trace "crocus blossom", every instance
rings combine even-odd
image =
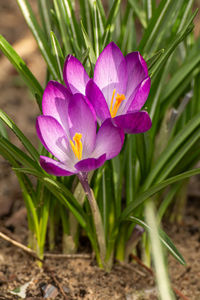
[[[44,146],[55,158],[55,159],[44,156],[40,156],[40,163],[44,170],[50,174],[58,176],[67,176],[83,172],[88,172],[101,166],[107,160],[111,159],[119,153],[122,147],[124,139],[124,134],[122,130],[112,124],[110,119],[104,121],[97,132],[96,116],[93,108],[86,98],[79,93],[72,95],[64,86],[57,82],[50,81],[45,89],[42,102],[42,108],[43,114],[37,118],[36,125],[37,133],[40,140]]]
[[[65,63],[63,75],[65,83],[69,91],[73,93],[73,94],[79,92],[87,96],[96,113],[98,121],[100,125],[105,119],[111,119],[113,123],[123,129],[127,133],[141,133],[151,129],[151,119],[146,111],[140,111],[147,99],[149,92],[151,83],[146,63],[138,51],[130,53],[124,57],[122,53],[116,44],[112,42],[107,45],[98,58],[95,66],[93,79],[90,79],[82,64],[78,59],[71,55],[68,56]]]

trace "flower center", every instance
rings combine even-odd
[[[116,98],[115,95],[116,91],[114,88],[113,92],[110,106],[110,113],[112,118],[114,118],[116,115],[122,101],[125,100],[125,95],[123,94],[118,94],[118,92]],[[116,100],[114,104],[114,105],[113,107],[114,98],[115,96]]]
[[[76,133],[73,138],[73,141],[71,140],[70,139],[70,144],[75,155],[79,160],[82,158],[82,150],[83,148],[81,140],[82,136],[82,134],[80,133]],[[73,142],[74,141],[74,144]]]

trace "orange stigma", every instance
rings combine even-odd
[[[73,141],[71,139],[70,142],[70,144],[75,155],[79,160],[82,158],[82,150],[83,148],[81,140],[82,136],[82,134],[78,133],[76,133],[73,138]],[[73,142],[74,141],[74,144]]]
[[[115,96],[116,91],[114,88],[113,92],[110,106],[110,113],[112,118],[114,118],[116,115],[122,101],[125,100],[125,96],[126,95],[122,94],[121,95],[117,93],[117,94],[116,98]],[[113,107],[114,97],[117,99],[116,100],[114,105]]]

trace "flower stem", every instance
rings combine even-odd
[[[100,253],[100,257],[102,262],[103,267],[106,269],[105,259],[106,257],[106,249],[105,234],[101,216],[97,203],[92,190],[89,185],[87,175],[87,173],[80,173],[79,172],[78,177],[82,185],[88,199],[92,213],[93,217],[93,219],[96,231],[96,234],[99,246]]]

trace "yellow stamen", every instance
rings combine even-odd
[[[115,94],[116,90],[114,88],[113,92],[110,106],[110,113],[112,110],[112,108]]]
[[[82,150],[83,148],[81,140],[82,136],[82,134],[78,133],[76,133],[73,138],[73,141],[71,139],[70,142],[71,146],[74,153],[76,157],[80,160],[82,157]],[[74,141],[74,143],[72,142]]]
[[[112,118],[114,118],[116,115],[122,101],[125,100],[125,96],[126,95],[122,94],[121,95],[117,93],[116,100],[113,108],[113,102],[116,90],[114,88],[113,93],[110,106],[110,113]]]

